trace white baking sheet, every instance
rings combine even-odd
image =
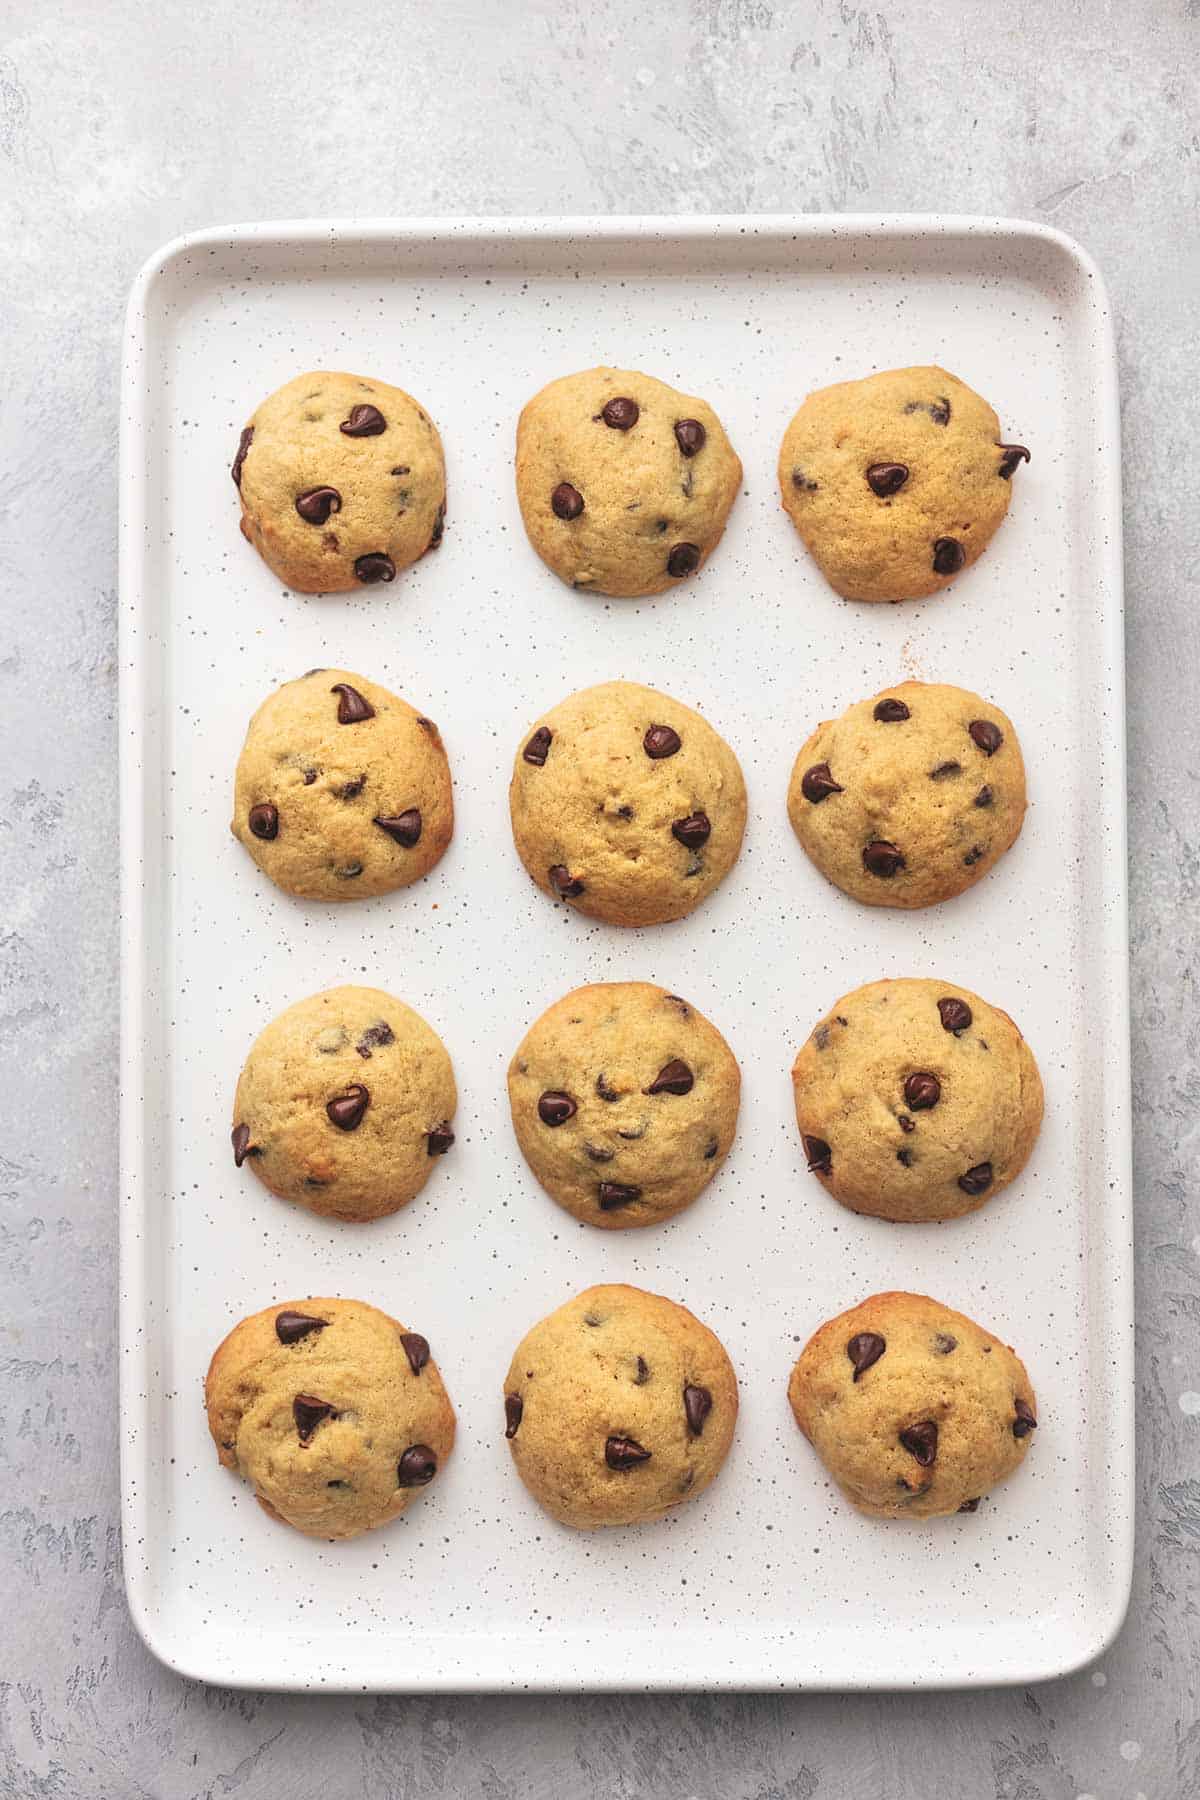
[[[125,1575],[133,1615],[153,1651],[186,1674],[246,1686],[407,1690],[929,1686],[1041,1679],[1080,1665],[1110,1642],[1126,1606],[1132,1550],[1132,1357],[1118,412],[1111,327],[1101,280],[1076,245],[1043,226],[965,219],[808,218],[264,225],[206,232],[166,247],[141,273],[131,298],[122,404],[121,752],[123,785],[122,1422]],[[1039,1056],[1048,1095],[1045,1131],[1023,1179],[977,1215],[942,1227],[900,1228],[845,1213],[805,1174],[791,1110],[789,1064],[815,1018],[849,987],[881,975],[928,974],[967,984],[1014,1014]],[[214,1458],[200,1388],[213,1345],[248,1310],[313,1293],[360,1295],[429,1335],[461,1420],[455,1457],[397,1525],[345,1545],[309,1541],[273,1523]],[[648,682],[703,710],[739,753],[750,789],[750,823],[743,857],[716,897],[685,922],[637,933],[596,925],[536,892],[511,847],[506,798],[511,756],[538,713],[578,686],[616,677]],[[743,1406],[733,1454],[714,1489],[657,1526],[579,1536],[544,1516],[517,1481],[504,1443],[501,1384],[513,1345],[529,1324],[586,1284],[625,1279],[683,1300],[720,1334],[739,1370]],[[651,978],[692,999],[730,1038],[745,1075],[740,1134],[726,1166],[699,1203],[665,1228],[605,1234],[574,1224],[538,1189],[515,1148],[503,1089],[507,1059],[532,1017],[574,984]],[[980,563],[939,599],[894,607],[844,604],[823,584],[778,505],[773,467],[785,421],[811,387],[904,363],[942,362],[994,401],[1008,439],[1029,445],[1009,519]],[[784,1389],[798,1347],[825,1317],[888,1286],[928,1291],[1015,1343],[1035,1379],[1041,1424],[1025,1468],[971,1516],[928,1524],[864,1522],[839,1499],[791,1420]],[[1022,733],[1032,803],[1023,837],[991,876],[956,902],[915,914],[859,908],[818,877],[789,832],[783,799],[795,750],[817,720],[905,675],[959,682],[996,699]],[[456,1146],[412,1207],[372,1227],[323,1222],[275,1199],[231,1163],[230,1097],[248,1043],[270,1016],[299,997],[344,980],[382,985],[418,1008],[445,1037],[461,1084]],[[528,549],[512,491],[513,432],[521,402],[550,377],[602,361],[643,369],[713,402],[743,458],[747,476],[722,547],[699,578],[654,601],[608,601],[564,588]],[[404,893],[341,908],[292,902],[261,877],[228,832],[233,767],[250,711],[282,679],[332,662],[386,683],[438,719],[452,760],[459,814],[453,847],[429,879]],[[410,388],[432,410],[446,441],[450,503],[444,548],[388,587],[319,599],[286,592],[240,537],[229,467],[242,423],[260,398],[300,369],[367,371]]]

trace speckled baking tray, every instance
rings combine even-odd
[[[394,1690],[926,1687],[1047,1679],[1106,1648],[1126,1607],[1132,1552],[1132,1318],[1119,436],[1112,325],[1100,277],[1080,248],[1045,226],[969,218],[805,218],[271,224],[206,231],[166,246],[139,275],[130,301],[122,398],[121,685],[123,956],[121,1284],[124,1555],[129,1605],[150,1648],[178,1670],[213,1682],[271,1688]],[[1026,1174],[982,1213],[945,1226],[899,1228],[843,1212],[804,1171],[790,1104],[789,1063],[813,1021],[844,990],[882,974],[934,974],[967,984],[1014,1014],[1038,1053],[1049,1096],[1045,1130]],[[201,1382],[214,1343],[246,1311],[319,1291],[366,1297],[430,1336],[460,1417],[458,1449],[438,1482],[391,1528],[342,1545],[309,1541],[273,1523],[211,1452]],[[739,752],[750,790],[744,856],[715,899],[678,925],[626,933],[553,906],[529,883],[512,849],[505,796],[513,750],[538,712],[577,686],[614,677],[645,680],[704,710]],[[738,1366],[743,1406],[733,1455],[711,1492],[655,1526],[577,1536],[541,1514],[515,1477],[502,1436],[501,1378],[523,1329],[579,1287],[622,1278],[681,1299],[718,1331]],[[729,1037],[745,1073],[741,1132],[727,1165],[695,1207],[661,1229],[602,1234],[571,1222],[535,1185],[515,1148],[503,1090],[507,1058],[532,1017],[573,984],[651,978],[694,1000]],[[939,599],[893,607],[844,604],[823,584],[778,505],[773,467],[783,426],[805,392],[829,381],[908,362],[945,364],[994,401],[1008,437],[1031,447],[1009,519],[982,560]],[[929,1524],[864,1522],[839,1499],[790,1418],[784,1386],[798,1347],[820,1320],[883,1287],[937,1294],[1018,1345],[1037,1385],[1041,1426],[1026,1466],[973,1515]],[[860,908],[823,883],[793,841],[783,806],[792,757],[814,721],[904,675],[958,681],[992,696],[1020,726],[1033,800],[1023,837],[987,880],[955,902],[916,915]],[[248,1043],[267,1018],[300,996],[348,979],[384,985],[420,1009],[446,1038],[461,1085],[457,1146],[413,1206],[358,1229],[301,1214],[234,1169],[228,1143],[232,1088]],[[562,587],[527,547],[512,488],[513,433],[519,405],[546,379],[600,361],[643,368],[714,403],[746,463],[745,484],[720,551],[696,581],[648,602],[610,602]],[[382,680],[438,719],[453,763],[459,818],[453,847],[428,879],[401,894],[344,908],[290,902],[262,878],[228,832],[233,767],[249,712],[272,686],[312,666],[334,663]],[[286,592],[240,537],[228,468],[241,425],[259,398],[300,369],[369,371],[410,388],[432,409],[447,443],[450,507],[444,548],[387,588],[321,599]]]

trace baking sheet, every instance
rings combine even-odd
[[[243,1686],[386,1690],[911,1687],[1037,1680],[1101,1653],[1124,1616],[1132,1554],[1132,1368],[1119,443],[1112,326],[1097,271],[1071,241],[1043,226],[963,218],[812,218],[271,224],[212,230],[169,245],[146,265],[131,294],[122,398],[121,699],[123,926],[121,1286],[124,1560],[131,1612],[154,1653],[188,1675]],[[1012,1013],[1034,1046],[1047,1087],[1047,1124],[1026,1174],[980,1213],[950,1225],[900,1228],[845,1213],[806,1175],[791,1108],[789,1065],[815,1018],[858,982],[909,973],[962,982]],[[347,1544],[316,1543],[279,1527],[215,1461],[200,1389],[211,1348],[238,1318],[262,1305],[324,1291],[372,1300],[429,1336],[459,1414],[458,1448],[437,1482],[394,1526]],[[529,883],[511,845],[506,796],[512,754],[539,713],[576,687],[616,677],[648,682],[701,709],[734,746],[749,782],[750,820],[742,859],[716,896],[686,921],[629,933],[554,906]],[[540,1511],[515,1477],[503,1439],[501,1381],[525,1328],[586,1284],[625,1279],[684,1301],[720,1334],[740,1374],[743,1406],[733,1453],[714,1489],[656,1526],[575,1535]],[[663,1228],[605,1234],[577,1225],[542,1193],[518,1156],[503,1089],[507,1059],[530,1021],[572,985],[624,977],[656,980],[694,1001],[728,1037],[744,1070],[741,1126],[730,1160],[696,1205]],[[1009,518],[982,561],[939,598],[895,607],[846,604],[824,585],[779,506],[773,470],[783,426],[809,389],[884,366],[945,364],[993,401],[1008,440],[1031,446]],[[1036,1382],[1041,1426],[1022,1471],[971,1516],[930,1523],[863,1521],[838,1496],[793,1424],[784,1389],[797,1349],[822,1319],[887,1286],[933,1293],[1015,1343]],[[815,721],[904,676],[959,682],[995,700],[1018,724],[1032,798],[1024,835],[987,880],[954,902],[915,914],[860,908],[823,882],[794,842],[783,805],[793,755]],[[232,1167],[228,1109],[245,1049],[266,1020],[299,997],[347,980],[384,986],[423,1012],[448,1043],[461,1089],[456,1147],[409,1209],[360,1229],[307,1216]],[[720,549],[698,579],[652,601],[572,594],[525,543],[512,486],[513,433],[520,404],[550,377],[602,361],[646,370],[713,403],[744,460],[746,482]],[[293,902],[262,878],[228,832],[233,768],[250,711],[275,684],[324,663],[379,679],[438,720],[452,760],[458,815],[453,846],[429,879],[399,894],[342,908]],[[302,368],[369,372],[411,389],[435,416],[446,443],[450,506],[444,547],[388,587],[323,598],[287,592],[240,538],[229,465],[241,425],[261,397]]]

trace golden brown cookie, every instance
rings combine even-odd
[[[958,378],[935,366],[891,370],[810,393],[786,430],[778,459],[782,504],[829,583],[846,599],[893,601],[935,594],[981,555],[1009,508],[1015,470],[1030,454],[1023,446],[1002,443],[998,418],[992,408]]]
[[[809,1168],[838,1201],[854,1211],[903,1223],[950,1219],[980,1208],[1021,1172],[1037,1138],[1043,1114],[1042,1082],[1032,1053],[1010,1016],[964,988],[930,979],[891,979],[865,985],[838,1000],[801,1048],[792,1071],[796,1113]]]
[[[1020,833],[1026,806],[1025,770],[1015,728],[1001,709],[970,691],[949,685],[905,681],[849,707],[837,720],[821,722],[800,750],[788,785],[788,816],[801,845],[822,873],[844,892],[868,905],[916,908],[943,901],[969,888],[991,869]]]
[[[315,669],[275,690],[253,714],[237,767],[232,831],[262,870],[283,889],[301,898],[342,902],[379,895],[410,884],[428,873],[444,853],[453,832],[453,794],[448,760],[436,724],[387,689],[359,675],[336,669]]]
[[[456,1416],[425,1338],[369,1304],[355,1300],[318,1298],[275,1304],[241,1321],[214,1353],[204,1386],[208,1425],[222,1465],[249,1479],[261,1504],[270,1515],[306,1534],[331,1539],[349,1538],[393,1520],[433,1480],[453,1449]]]
[[[600,367],[554,380],[532,398],[521,413],[517,435],[516,474],[518,499],[529,540],[543,561],[574,588],[623,597],[656,594],[691,576],[702,566],[720,539],[741,480],[742,466],[711,406],[642,373]]]
[[[242,433],[231,472],[242,504],[241,529],[269,566],[291,588],[304,592],[330,592],[385,583],[441,542],[445,513],[445,472],[441,442],[434,423],[410,395],[383,382],[340,372],[314,371],[295,377],[259,405]]]
[[[612,681],[574,693],[545,714],[523,735],[510,786],[510,808],[515,845],[529,874],[544,892],[608,923],[635,927],[683,917],[701,903],[728,873],[739,853],[746,820],[746,791],[740,767],[732,749],[698,713],[652,688]]]
[[[720,1167],[733,1141],[739,1105],[740,1073],[732,1051],[717,1029],[686,1001],[651,983],[601,983],[575,990],[551,1006],[528,1031],[509,1067],[508,1086],[514,1126],[524,1157],[545,1190],[573,1216],[608,1230],[656,1224],[690,1205]]]
[[[1036,1398],[1024,1366],[1012,1350],[974,1321],[923,1295],[885,1291],[822,1325],[805,1347],[792,1372],[787,1392],[797,1423],[844,1494],[863,1513],[880,1518],[929,1517],[976,1510],[982,1496],[1019,1467],[1038,1421]]]
[[[455,1140],[451,1125],[458,1098],[450,1058],[440,1038],[418,1013],[380,989],[342,985],[303,999],[274,1018],[255,1040],[239,1079],[234,1104],[232,1140],[236,1166],[247,1165],[268,1189],[319,1214],[357,1222],[391,1214],[413,1199]]]
[[[560,1522],[583,1529],[637,1523],[659,1518],[682,1501],[699,1495],[718,1474],[732,1441],[738,1405],[737,1379],[718,1338],[685,1308],[661,1296],[620,1284],[590,1287],[530,1329],[515,1352],[505,1384],[506,1435],[518,1473],[533,1496]]]

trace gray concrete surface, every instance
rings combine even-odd
[[[0,1794],[89,1800],[461,1795],[610,1800],[925,1800],[1182,1800],[1200,1793],[1200,1726],[1194,1685],[1200,1636],[1200,1028],[1197,1023],[1200,804],[1200,234],[1200,0],[681,0],[443,0],[438,4],[302,0],[0,0],[0,730],[4,733],[0,948]],[[176,232],[232,218],[527,211],[888,210],[999,212],[1055,221],[1088,245],[1106,271],[1118,309],[1125,424],[1139,1350],[1138,1568],[1128,1627],[1099,1668],[1044,1687],[924,1698],[326,1699],[242,1695],[189,1685],[155,1665],[131,1630],[121,1591],[115,1420],[116,1041],[115,542],[118,345],[124,291],[146,253]]]

